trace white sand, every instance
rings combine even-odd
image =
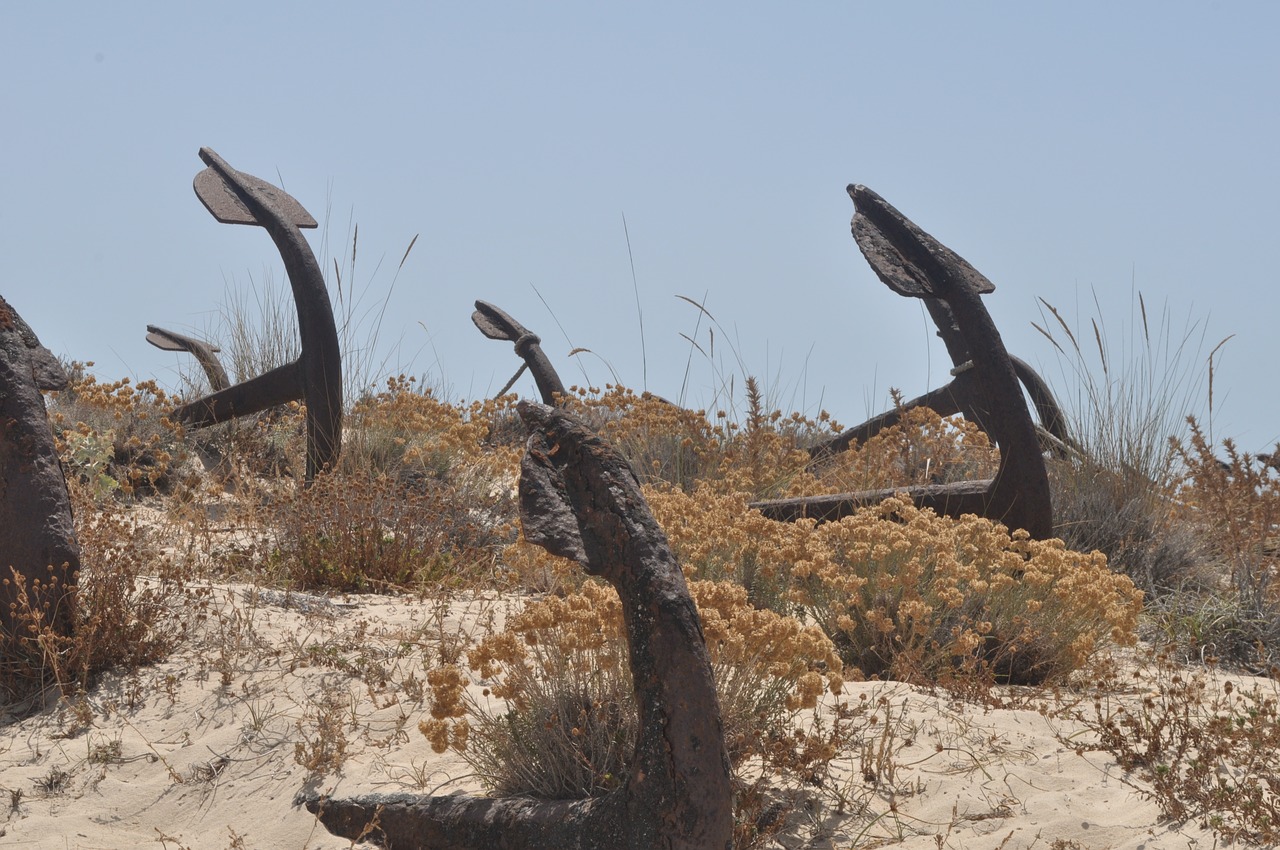
[[[475,599],[446,609],[410,599],[350,597],[331,604],[251,592],[243,586],[217,586],[204,604],[199,638],[183,646],[169,660],[129,677],[104,677],[79,713],[65,705],[0,727],[0,847],[56,850],[141,847],[200,850],[342,848],[351,843],[329,835],[292,799],[304,789],[346,795],[368,792],[475,793],[481,790],[458,755],[435,755],[416,727],[427,711],[415,689],[424,677],[423,659],[437,660],[441,640],[505,603]],[[878,712],[893,719],[894,772],[873,789],[862,781],[864,759],[857,753],[841,755],[837,765],[845,778],[816,795],[830,804],[838,790],[850,801],[847,813],[801,811],[776,847],[1050,848],[1056,839],[1081,848],[1214,848],[1214,836],[1194,824],[1164,825],[1142,782],[1122,774],[1108,754],[1072,748],[1089,740],[1078,727],[1032,709],[990,710],[896,684],[850,685],[848,698],[886,699]],[[340,772],[314,776],[294,758],[297,746],[317,739],[321,714],[338,723],[349,743]]]

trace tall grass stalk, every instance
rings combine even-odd
[[[642,389],[647,392],[647,354],[643,312],[640,300],[634,260],[625,214],[622,217],[634,292],[640,336],[642,359]]]
[[[278,284],[272,269],[266,268],[259,282],[250,273],[247,287],[238,285],[234,278],[224,281],[224,297],[217,310],[216,332],[205,335],[220,341],[223,362],[233,382],[240,383],[297,359],[300,354],[300,340],[297,325],[297,316],[291,293],[286,285]],[[199,387],[201,392],[208,392],[207,380],[201,370],[184,377],[184,384],[192,389]]]
[[[588,354],[599,360],[609,371],[614,385],[619,387],[623,383],[619,378],[612,364],[605,358],[588,348],[575,345],[555,312],[537,287],[531,284],[533,291],[545,308],[564,338],[570,349],[568,356],[577,366],[583,378],[584,386],[591,387],[593,383],[579,355]]]
[[[1206,375],[1201,369],[1206,326],[1189,318],[1178,329],[1166,303],[1153,323],[1141,292],[1135,293],[1127,331],[1118,336],[1107,328],[1096,293],[1093,300],[1096,312],[1083,329],[1068,322],[1059,309],[1041,298],[1042,323],[1033,323],[1058,352],[1058,398],[1065,400],[1077,454],[1051,464],[1056,531],[1074,550],[1102,550],[1114,567],[1127,573],[1146,591],[1157,596],[1176,591],[1196,578],[1204,559],[1203,547],[1185,524],[1177,521],[1172,497],[1181,469],[1171,441],[1185,433],[1187,417],[1200,412]]]
[[[835,424],[821,408],[821,393],[817,411],[806,407],[802,397],[800,406],[795,405],[797,393],[804,393],[811,347],[799,378],[793,382],[783,382],[781,357],[770,378],[770,352],[766,341],[765,372],[766,380],[762,383],[747,366],[735,335],[730,335],[707,308],[705,293],[701,302],[683,294],[674,296],[697,310],[693,333],[679,333],[689,346],[679,394],[675,403],[684,408],[695,407],[707,411],[713,422],[727,424],[735,428],[748,428],[754,411],[793,411],[791,418],[795,423],[806,417],[827,424],[822,431]],[[704,359],[711,371],[710,396],[705,403],[691,404],[689,397],[696,353]],[[801,438],[801,442],[807,445],[807,440],[820,438],[820,434],[814,433]],[[739,378],[743,381],[743,394],[739,396]],[[781,401],[784,396],[789,396],[789,402]],[[705,324],[705,337],[701,336]]]
[[[385,255],[380,256],[362,284],[358,283],[358,224],[351,224],[350,251],[341,260],[334,256],[322,263],[322,269],[332,265],[332,276],[326,275],[326,285],[331,290],[343,364],[345,396],[353,402],[373,391],[385,378],[407,371],[403,365],[392,361],[399,355],[400,341],[384,351],[380,343],[383,321],[400,275],[418,238],[418,233],[412,237],[380,298],[371,294],[385,260]]]
[[[1091,460],[1106,469],[1126,470],[1156,483],[1169,483],[1173,470],[1169,439],[1185,433],[1187,417],[1201,412],[1206,374],[1200,371],[1207,326],[1188,317],[1178,330],[1167,304],[1162,308],[1153,329],[1142,292],[1137,292],[1128,331],[1119,335],[1119,345],[1107,327],[1095,291],[1093,300],[1097,312],[1083,333],[1078,325],[1074,330],[1056,307],[1040,298],[1042,323],[1031,323],[1057,349],[1060,383],[1058,398],[1067,400],[1073,436]]]
[[[701,303],[685,295],[676,295],[678,299],[692,305],[698,312],[698,319],[693,336],[680,334],[690,345],[690,354],[682,384],[681,394],[678,403],[687,406],[687,394],[693,351],[697,350],[711,367],[713,381],[711,398],[704,407],[709,410],[722,410],[732,414],[736,413],[735,402],[736,376],[750,373],[741,355],[739,347],[705,306],[705,296]],[[697,342],[697,334],[704,318],[708,322],[706,347]],[[736,369],[726,369],[723,354],[726,344]],[[719,359],[716,352],[717,330],[722,341]],[[730,421],[741,421],[735,414]]]

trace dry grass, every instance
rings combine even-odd
[[[1246,846],[1275,846],[1280,839],[1280,783],[1275,779],[1280,768],[1280,716],[1276,713],[1280,692],[1274,681],[1242,687],[1239,680],[1212,670],[1184,667],[1165,656],[1154,659],[1154,667],[1133,673],[1137,699],[1102,692],[1078,716],[1092,737],[1085,744],[1079,737],[1070,743],[1077,748],[1096,748],[1113,754],[1120,769],[1148,783],[1142,792],[1154,800],[1171,821],[1200,820],[1225,841]]]
[[[1050,466],[1056,532],[1072,549],[1103,551],[1115,568],[1125,572],[1148,594],[1148,601],[1163,599],[1204,578],[1205,550],[1194,529],[1186,524],[1171,499],[1182,471],[1170,441],[1182,435],[1186,418],[1201,408],[1205,373],[1201,371],[1205,326],[1188,320],[1178,329],[1167,306],[1156,316],[1149,316],[1143,295],[1138,292],[1126,329],[1109,328],[1099,308],[1085,329],[1075,328],[1055,306],[1043,301],[1042,324],[1035,325],[1059,353],[1059,397],[1067,400],[1073,445],[1066,456],[1056,456]],[[1210,353],[1208,377],[1212,413],[1212,357]]]

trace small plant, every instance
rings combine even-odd
[[[313,774],[338,773],[346,762],[348,743],[343,716],[348,709],[349,695],[345,692],[339,693],[326,691],[317,705],[309,707],[303,719],[297,721],[297,728],[302,740],[295,742],[294,762]]]
[[[269,539],[269,567],[283,581],[295,587],[367,592],[392,588],[421,588],[493,575],[497,551],[514,537],[511,486],[519,452],[512,447],[486,445],[494,423],[502,414],[507,402],[477,403],[464,408],[440,402],[428,392],[417,392],[414,380],[402,376],[388,381],[386,391],[358,402],[350,420],[348,447],[339,466],[306,488],[291,487],[265,496],[256,510]]]
[[[174,850],[191,850],[190,846],[183,843],[179,837],[168,835],[156,828],[157,837],[154,839],[162,845],[163,850],[170,850],[170,841],[174,846]]]
[[[77,431],[69,431],[64,434],[66,460],[68,468],[78,473],[88,486],[95,499],[100,501],[119,489],[120,483],[106,472],[114,458],[114,434],[111,430],[101,434],[91,431],[84,433]]]
[[[122,743],[119,736],[108,740],[90,744],[87,757],[88,763],[105,765],[121,763],[122,758]]]
[[[61,767],[56,765],[51,767],[48,773],[33,782],[35,787],[44,794],[50,796],[63,793],[68,786],[72,777],[70,773]]]
[[[497,548],[505,543],[508,525],[475,512],[459,490],[446,485],[407,485],[386,476],[354,475],[324,475],[311,486],[283,496],[269,508],[268,523],[275,538],[268,565],[285,583],[297,588],[368,592],[452,584],[492,572]],[[505,493],[490,502],[500,518]]]
[[[74,592],[74,623],[70,634],[62,634],[48,623],[44,612],[22,604],[27,595],[19,591],[18,621],[26,632],[12,639],[0,659],[0,695],[16,702],[52,689],[69,698],[91,686],[94,674],[112,668],[132,669],[161,657],[181,638],[186,620],[171,602],[180,590],[166,559],[149,535],[130,520],[123,507],[113,501],[96,502],[87,485],[69,481],[82,565]]]
[[[1187,629],[1181,640],[1221,661],[1244,664],[1258,671],[1271,672],[1280,644],[1280,587],[1275,584],[1276,567],[1280,564],[1280,476],[1257,458],[1239,451],[1231,439],[1221,443],[1225,459],[1219,458],[1196,419],[1189,419],[1190,441],[1173,445],[1185,469],[1178,495],[1189,525],[1202,537],[1204,549],[1225,576],[1226,582],[1202,581],[1182,606],[1166,606],[1180,622],[1204,629]]]
[[[190,769],[191,777],[197,781],[211,783],[216,781],[230,764],[230,760],[226,755],[215,757],[207,761],[192,765]]]
[[[86,482],[99,500],[116,493],[128,497],[170,490],[179,483],[172,472],[186,451],[176,428],[168,418],[170,403],[168,396],[155,381],[132,382],[129,378],[102,384],[84,369],[91,364],[72,363],[68,369],[73,378],[67,389],[51,394],[50,418],[64,463]]]
[[[1098,736],[1098,747],[1114,755],[1121,768],[1137,775],[1152,786],[1149,794],[1167,817],[1175,821],[1198,820],[1228,841],[1241,841],[1260,846],[1274,846],[1280,839],[1280,787],[1275,779],[1280,770],[1280,721],[1277,711],[1278,696],[1274,686],[1256,685],[1246,689],[1209,671],[1173,668],[1164,662],[1137,705],[1113,703],[1111,699],[1097,698],[1091,718],[1086,718],[1086,725]]]

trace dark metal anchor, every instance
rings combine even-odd
[[[923,298],[955,365],[953,382],[907,403],[904,408],[926,405],[945,416],[960,412],[983,428],[999,446],[1001,461],[995,480],[907,488],[915,503],[952,515],[976,512],[1043,539],[1052,535],[1052,506],[1040,441],[1018,381],[1025,383],[1047,432],[1064,444],[1070,444],[1061,412],[1046,384],[1027,364],[1010,356],[980,297],[995,290],[993,284],[965,260],[930,236],[866,186],[852,185],[847,188],[856,208],[851,230],[860,249],[882,282],[902,296]],[[787,520],[803,516],[833,519],[851,512],[861,505],[876,502],[895,491],[877,491],[798,499],[774,500],[754,505],[768,516]],[[901,411],[889,411],[812,450],[815,460],[848,448],[854,440],[864,440],[899,420]]]
[[[193,427],[209,426],[295,400],[305,401],[307,429],[307,482],[322,470],[335,466],[341,451],[343,398],[341,356],[332,309],[319,264],[299,228],[315,228],[317,223],[300,203],[282,190],[251,175],[233,169],[211,149],[202,147],[198,154],[209,167],[199,173],[194,180],[195,193],[218,222],[264,226],[282,256],[294,295],[301,341],[300,359],[180,407],[175,413],[180,421]]]
[[[186,351],[193,355],[205,373],[214,392],[226,389],[231,385],[229,379],[216,355],[221,349],[215,345],[152,325],[147,325],[146,341],[158,348],[168,351]]]

